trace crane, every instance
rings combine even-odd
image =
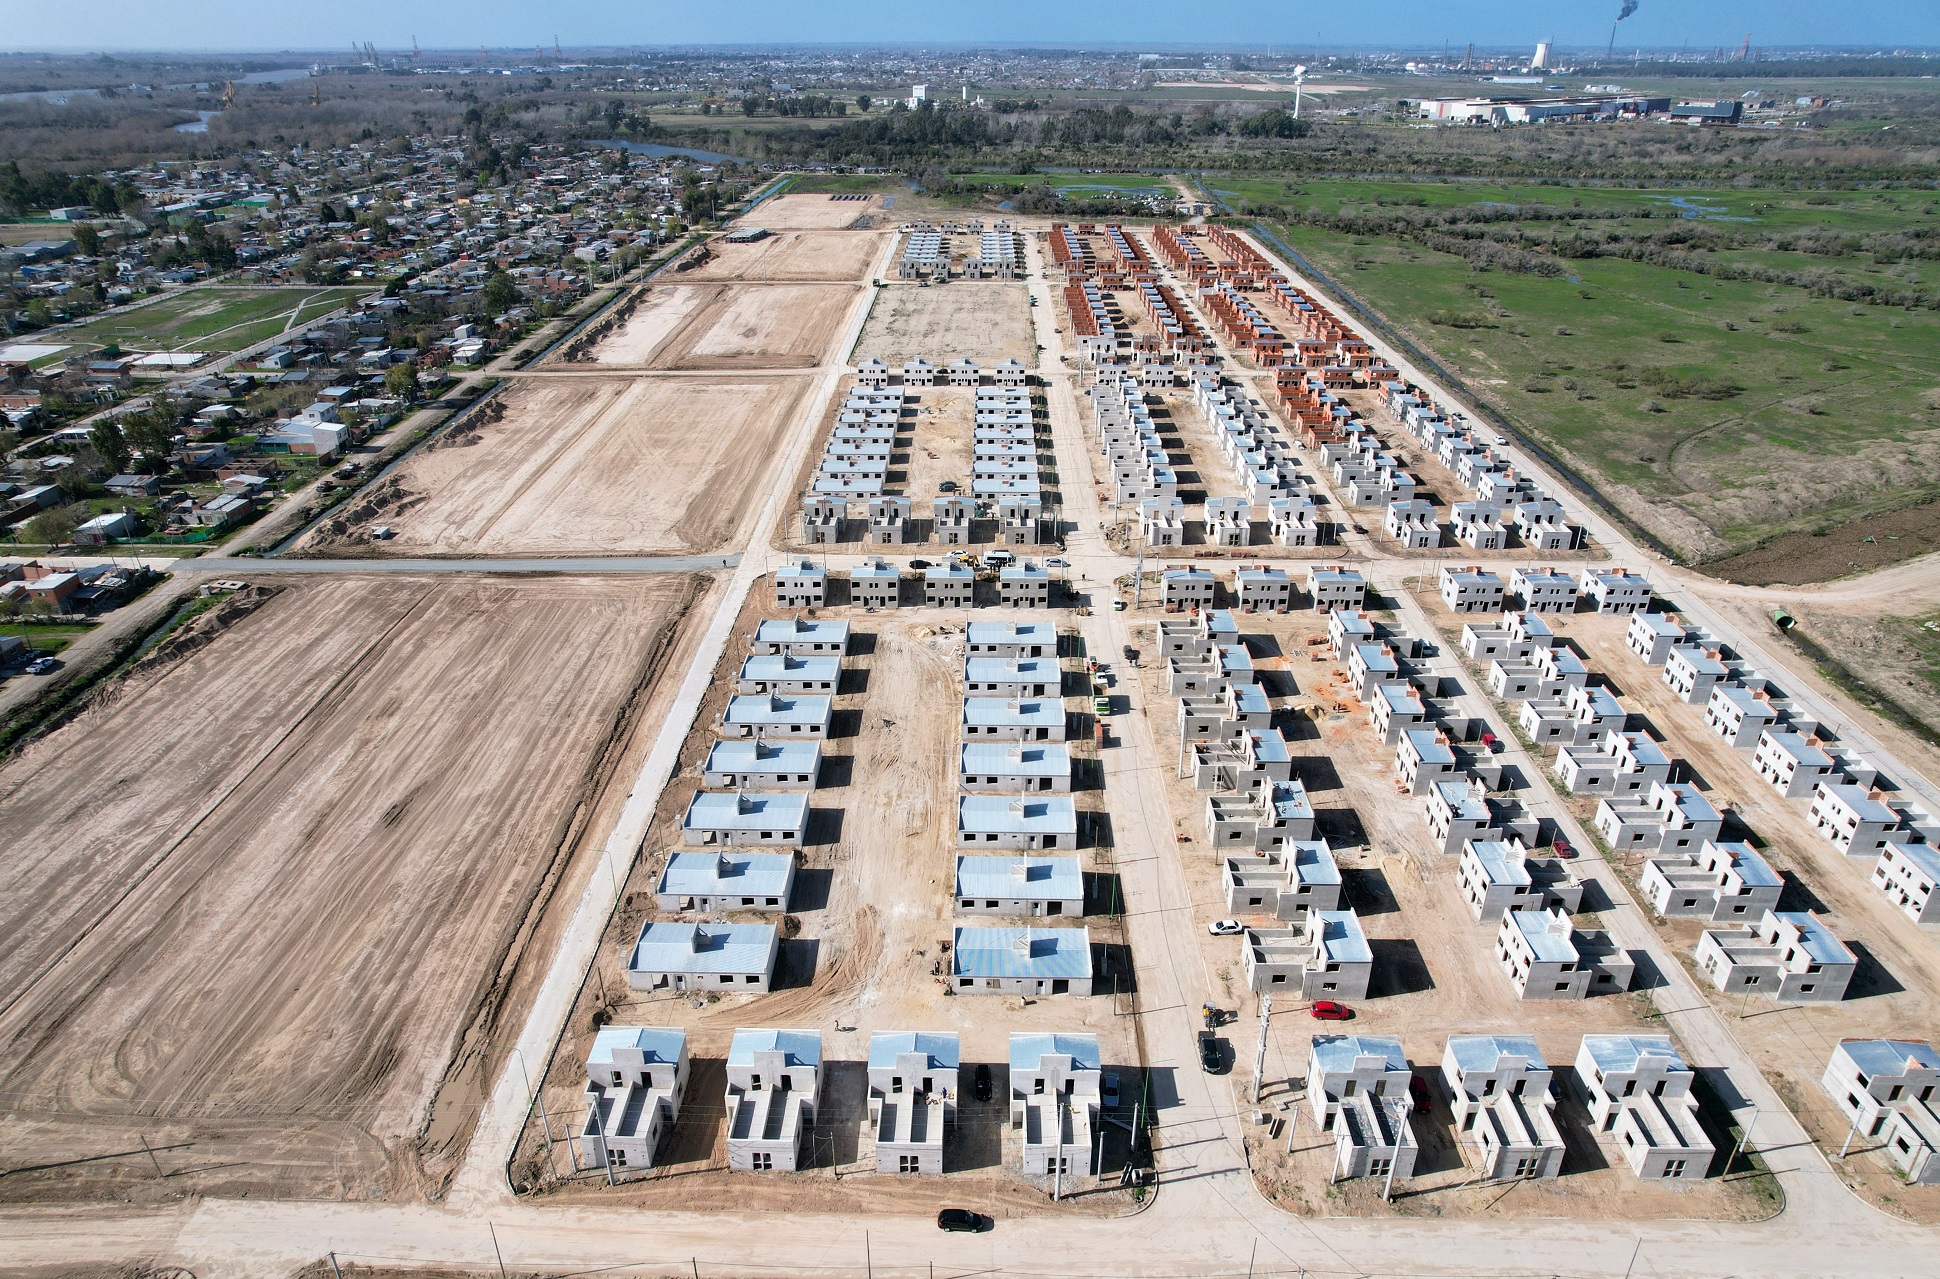
[[[413,33],[412,40],[412,60],[415,65],[420,61],[421,56],[417,39]]]

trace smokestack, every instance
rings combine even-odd
[[[1623,0],[1619,13],[1613,23],[1609,44],[1606,53],[1606,62],[1613,56],[1614,40],[1618,24],[1633,14],[1638,8],[1639,0]]]

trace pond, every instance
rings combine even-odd
[[[594,140],[594,145],[618,148],[634,154],[657,158],[673,156],[683,156],[709,164],[752,163],[746,158],[705,150],[635,142],[614,139]]]

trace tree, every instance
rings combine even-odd
[[[109,466],[118,472],[127,465],[131,450],[120,423],[112,419],[105,419],[97,423],[89,432],[89,443]]]
[[[385,372],[384,385],[387,394],[401,399],[407,403],[414,401],[418,390],[418,382],[415,368],[408,364],[394,365]]]
[[[170,469],[168,459],[173,447],[174,434],[172,416],[152,409],[147,411],[130,415],[123,420],[123,428],[129,447],[142,456],[145,473],[165,476]]]
[[[859,94],[856,99],[856,104],[859,110],[866,112],[870,110],[873,104],[873,100],[869,94]]]
[[[73,231],[78,251],[82,254],[91,257],[98,256],[100,249],[100,234],[98,229],[88,223],[81,223],[74,226]]]
[[[488,314],[498,315],[518,303],[520,295],[516,282],[505,271],[496,271],[489,277],[481,292],[481,302]]]
[[[27,521],[24,531],[27,542],[54,547],[59,546],[70,539],[78,525],[74,506],[63,506],[49,509],[41,512]]]

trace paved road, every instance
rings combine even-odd
[[[282,557],[199,558],[177,561],[169,567],[173,573],[245,577],[262,575],[372,573],[630,574],[695,572],[737,567],[744,557],[738,551],[726,555],[640,556],[539,558],[364,558],[318,559]]]

